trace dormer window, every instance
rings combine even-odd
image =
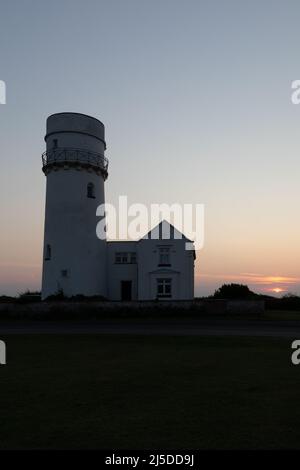
[[[165,247],[159,247],[159,266],[170,266],[170,247]]]
[[[87,189],[87,197],[89,198],[93,198],[94,200],[95,196],[95,190],[94,185],[91,181],[89,184],[88,182]]]

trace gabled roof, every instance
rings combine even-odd
[[[175,228],[172,224],[165,220],[163,220],[153,228],[138,241],[149,240],[172,240],[181,239],[186,242],[186,246],[189,245],[191,246],[187,249],[194,251],[193,252],[194,259],[196,259],[196,255],[193,243],[195,243],[192,240],[188,239],[185,235]]]
[[[184,240],[186,243],[186,247],[189,245],[187,249],[192,251],[195,259],[196,259],[196,255],[194,247],[194,242],[186,237],[185,235],[175,228],[172,224],[165,220],[163,220],[154,227],[146,234],[139,240],[109,240],[106,242],[112,246],[117,244],[117,243],[121,244],[130,243],[130,244],[134,243],[138,243],[144,240]]]
[[[146,234],[141,239],[141,240],[150,239],[159,240],[178,239],[182,239],[186,241],[187,242],[192,242],[192,240],[189,240],[185,235],[175,228],[172,224],[165,220],[162,220],[159,224],[154,227]]]

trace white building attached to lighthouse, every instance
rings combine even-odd
[[[98,206],[105,203],[104,183],[108,175],[108,162],[104,155],[106,149],[104,125],[97,119],[83,114],[66,112],[54,114],[47,119],[46,150],[43,155],[43,171],[46,176],[46,197],[42,289],[42,299],[61,293],[68,297],[79,295],[88,296],[99,296],[111,300],[141,300],[170,299],[179,300],[194,298],[194,266],[195,250],[186,250],[187,237],[179,238],[176,229],[165,221],[161,222],[155,229],[155,237],[152,236],[154,229],[137,241],[108,241],[98,238],[96,232],[97,217],[96,210]],[[166,225],[170,235],[166,240],[164,236]]]

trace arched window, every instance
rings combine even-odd
[[[45,260],[50,260],[51,258],[51,245],[49,244],[46,245],[45,256]]]
[[[95,194],[94,185],[91,181],[89,184],[88,182],[87,189],[87,197],[90,198],[95,198]]]

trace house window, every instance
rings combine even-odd
[[[135,264],[136,262],[136,253],[134,252],[116,252],[115,255],[115,263],[120,264]]]
[[[168,278],[159,278],[161,279],[157,279],[157,298],[171,298],[172,296],[172,279]]]
[[[90,198],[95,198],[95,195],[94,184],[90,182],[89,184],[88,182],[87,189],[87,197]]]
[[[51,258],[51,245],[49,244],[46,245],[45,260],[50,260]]]
[[[169,266],[170,264],[170,247],[159,247],[159,266]]]
[[[68,277],[68,270],[66,269],[62,270],[61,271],[61,277],[66,278]]]
[[[128,254],[125,252],[117,252],[115,255],[115,262],[121,264],[119,263],[124,264],[128,263]]]

